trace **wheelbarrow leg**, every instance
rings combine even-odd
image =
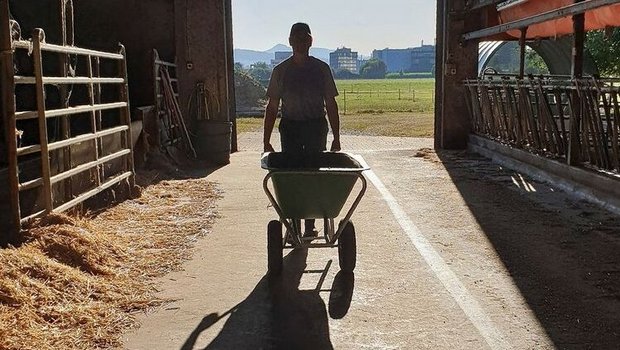
[[[283,261],[283,249],[282,226],[281,222],[277,220],[274,220],[268,223],[267,238],[268,264],[268,273],[271,275],[280,275],[282,271]]]

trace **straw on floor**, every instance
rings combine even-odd
[[[162,181],[144,189],[140,198],[127,201],[96,215],[89,215],[79,218],[60,215],[52,215],[36,221],[23,232],[23,242],[19,247],[0,250],[0,349],[83,349],[114,348],[120,346],[120,337],[123,331],[135,325],[134,314],[167,302],[156,296],[155,278],[178,268],[183,261],[191,257],[192,244],[200,237],[208,233],[216,216],[215,204],[219,194],[215,187],[204,178]]]

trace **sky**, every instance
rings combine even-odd
[[[232,0],[233,22],[233,39],[235,48],[265,51],[277,44],[288,44],[288,36],[291,25],[296,22],[305,22],[309,24],[314,38],[314,47],[334,49],[345,46],[366,56],[370,55],[373,49],[418,47],[423,40],[425,44],[434,44],[436,15],[435,11],[436,1],[432,0],[376,0],[372,1],[348,0]]]

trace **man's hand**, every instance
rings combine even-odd
[[[335,152],[337,152],[341,150],[341,146],[340,141],[339,139],[334,139],[331,146],[330,151]]]
[[[268,142],[264,144],[264,152],[275,152],[274,148],[273,147],[270,143],[269,144]]]

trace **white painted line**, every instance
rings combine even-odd
[[[372,170],[364,173],[381,194],[388,205],[397,221],[428,265],[472,323],[476,327],[487,343],[493,349],[512,349],[502,333],[493,323],[481,307],[477,301],[443,259],[408,216],[379,178]]]

